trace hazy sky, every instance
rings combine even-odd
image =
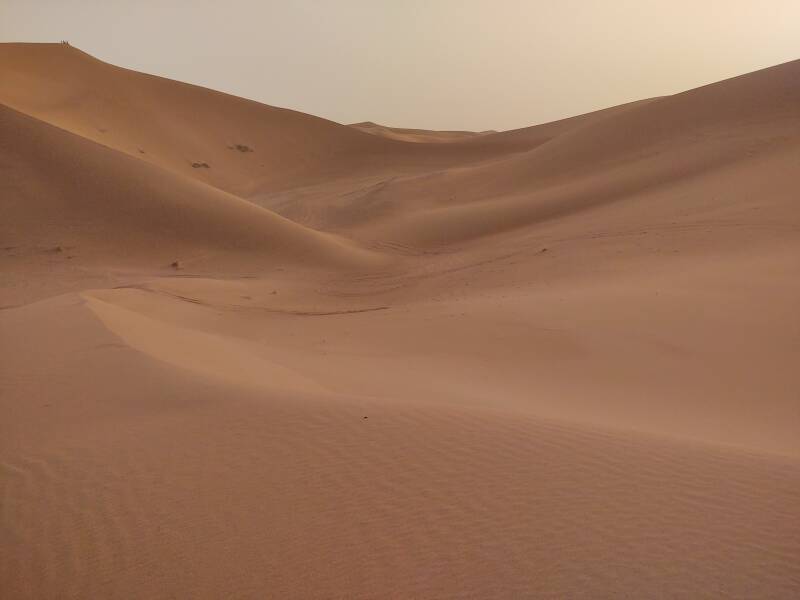
[[[641,98],[672,93],[800,57],[800,0],[136,0],[0,0],[0,41],[54,41],[65,39],[102,60],[343,122],[370,120],[390,125],[445,129],[507,129],[543,122]]]

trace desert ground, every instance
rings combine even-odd
[[[106,64],[66,44],[0,44],[0,587],[2,598],[771,598],[800,598],[800,60],[680,93],[512,131],[426,131],[363,123],[347,125]]]

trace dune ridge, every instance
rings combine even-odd
[[[800,216],[796,195],[800,178],[800,60],[689,91],[508,132],[433,132],[363,123],[347,125],[116,67],[61,44],[0,44],[0,529],[0,588],[8,598],[265,598],[599,598],[796,598],[800,592],[800,413],[798,406],[800,344]]]

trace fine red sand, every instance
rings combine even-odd
[[[798,598],[800,589],[800,60],[689,91],[510,132],[431,132],[362,123],[350,126],[111,66],[64,44],[1,44],[0,63],[0,597],[17,598]]]

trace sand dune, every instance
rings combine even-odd
[[[259,262],[303,260],[310,253],[314,262],[358,265],[360,261],[370,262],[369,254],[347,242],[303,227],[218,189],[127,156],[2,107],[0,111],[0,130],[4,164],[10,165],[11,175],[6,182],[5,207],[14,218],[4,220],[0,233],[5,241],[16,247],[51,248],[59,246],[65,251],[75,250],[76,258],[125,261],[146,260],[151,265],[181,257],[190,263],[197,254],[204,263],[210,253],[256,253]]]
[[[615,111],[602,111],[561,131],[527,152],[515,154],[506,160],[391,180],[382,187],[377,198],[370,198],[369,208],[380,216],[390,215],[390,229],[404,228],[402,232],[380,230],[376,238],[399,237],[402,243],[411,235],[411,242],[447,243],[508,228],[525,226],[553,215],[562,215],[690,179],[697,179],[733,162],[761,161],[763,156],[787,151],[790,157],[796,152],[800,122],[796,107],[800,104],[800,60],[787,64],[670,97],[625,106]],[[789,169],[782,175],[788,195],[795,176]],[[456,210],[442,211],[455,205]]]
[[[416,142],[449,143],[448,142],[462,141],[476,137],[484,136],[496,132],[492,131],[482,132],[460,131],[437,131],[418,129],[390,127],[367,121],[358,123],[350,124],[350,127],[381,137],[403,141]]]
[[[6,105],[62,128],[135,157],[229,190],[243,191],[263,181],[278,180],[327,169],[330,161],[346,160],[348,153],[370,152],[381,146],[381,141],[346,127],[307,115],[264,105],[201,88],[130,71],[103,63],[67,45],[4,44],[0,53],[0,66],[4,73],[0,99]],[[193,163],[209,166],[193,168]]]
[[[348,126],[105,64],[71,47],[53,44],[0,44],[0,494],[0,588],[8,598],[618,598],[796,598],[800,592],[800,374],[800,213],[797,202],[800,144],[800,61],[688,91],[509,132],[432,132],[364,123]]]
[[[1,44],[0,67],[5,75],[0,83],[0,102],[14,109],[140,159],[241,195],[250,195],[258,191],[296,187],[353,174],[428,169],[433,165],[450,166],[465,161],[477,161],[493,157],[498,149],[469,146],[446,150],[429,143],[423,152],[414,144],[366,134],[356,129],[294,111],[268,106],[211,90],[119,68],[97,60],[75,48],[60,44]],[[501,150],[511,152],[529,147],[525,143],[504,144]]]

